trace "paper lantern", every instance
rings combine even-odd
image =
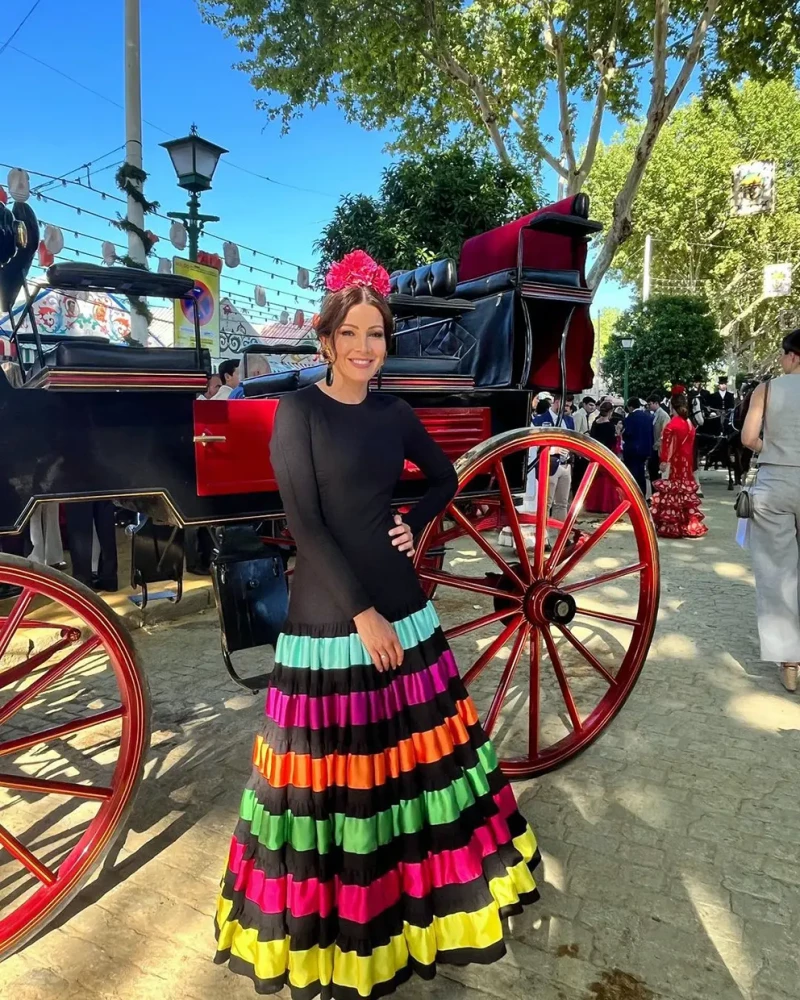
[[[179,220],[174,220],[170,228],[169,237],[172,244],[178,250],[182,251],[186,248],[188,240],[188,234],[185,226]]]
[[[206,266],[212,267],[218,271],[221,272],[223,264],[222,258],[218,255],[209,253],[205,251],[199,251],[197,257],[197,262]]]
[[[146,234],[150,243],[151,247],[161,240],[156,234],[147,229]]]
[[[160,257],[158,260],[158,265],[157,272],[160,274],[170,274],[172,271],[172,267],[171,262],[168,258]]]
[[[62,231],[59,227],[51,225],[46,225],[44,230],[43,241],[48,251],[53,255],[58,255],[64,249],[64,240]]]
[[[240,265],[241,261],[240,252],[238,246],[232,242],[225,242],[223,245],[223,253],[225,265],[230,268],[234,268]]]
[[[0,185],[0,204],[7,205],[8,201],[8,197],[6,192],[4,188]]]
[[[303,310],[298,309],[295,314],[294,321],[296,327],[300,328],[304,327],[305,319]]]
[[[20,169],[11,169],[8,175],[8,187],[12,200],[23,202],[27,201],[30,195],[30,179],[27,171]]]
[[[283,325],[287,325],[289,322],[289,312],[285,310],[280,313],[280,323]]]
[[[257,306],[262,307],[266,306],[266,293],[264,288],[260,286],[256,286],[254,290],[254,298]]]
[[[38,252],[39,265],[44,268],[50,267],[54,262],[54,256],[46,247],[44,240],[42,240],[39,245]]]
[[[307,268],[298,267],[297,274],[297,285],[303,289],[308,289],[310,286],[310,274]]]
[[[103,241],[101,250],[103,261],[107,266],[112,266],[116,261],[116,246],[110,241]]]

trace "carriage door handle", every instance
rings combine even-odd
[[[225,443],[227,439],[226,436],[218,435],[214,435],[203,433],[204,434],[194,436],[192,441],[196,444],[201,444],[204,446],[210,443]]]

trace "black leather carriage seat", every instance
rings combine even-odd
[[[298,369],[294,369],[278,372],[274,372],[246,380],[242,382],[245,398],[254,398],[277,395],[292,391],[317,382],[324,378],[326,366],[322,364],[317,364]]]
[[[104,338],[80,337],[66,337],[43,354],[43,362],[37,359],[26,375],[26,387],[102,389],[123,388],[203,389],[211,370],[211,359],[208,349],[202,349],[199,368],[196,349],[190,348],[140,348],[111,343]]]
[[[449,298],[455,293],[457,278],[456,262],[451,257],[423,265],[412,270],[394,272],[390,277],[391,293],[418,297],[425,296],[440,298]]]
[[[458,296],[471,301],[482,297],[515,289],[517,281],[517,269],[507,269],[459,283],[456,288]],[[580,288],[580,273],[576,270],[558,270],[548,271],[526,268],[522,270],[521,279],[523,283],[556,285],[568,288]]]
[[[438,376],[458,374],[460,369],[460,359],[456,357],[441,356],[437,357],[388,356],[383,367],[383,376]]]

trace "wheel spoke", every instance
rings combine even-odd
[[[545,446],[540,449],[537,457],[538,461],[537,514],[532,579],[537,580],[541,578],[543,572],[549,510],[549,485],[550,481],[549,470],[550,448]]]
[[[123,717],[126,713],[122,706],[105,712],[89,716],[83,719],[70,721],[55,727],[12,740],[0,743],[0,756],[16,753],[35,745],[64,737],[89,728],[107,723]]]
[[[519,576],[486,539],[480,533],[464,514],[451,503],[449,510],[453,518],[475,542],[498,566],[507,577],[514,582],[520,592],[526,590],[525,585]]]
[[[631,502],[625,500],[603,521],[593,533],[579,542],[569,559],[560,566],[553,576],[553,582],[557,584],[572,571],[577,564],[601,541],[609,531],[631,507]]]
[[[418,574],[421,579],[431,582],[452,587],[456,589],[479,593],[495,597],[519,602],[521,597],[507,592],[476,579],[453,575],[440,571],[422,569]]]
[[[52,781],[45,779],[39,779],[18,775],[0,773],[0,787],[29,792],[44,794],[55,794],[102,801],[110,798],[113,793],[113,789],[109,787],[85,785],[73,782]]]
[[[643,570],[647,567],[645,563],[640,562],[572,584],[568,585],[563,588],[566,592],[573,593],[596,586],[600,586],[621,578]]]
[[[559,625],[559,629],[573,646],[595,670],[603,676],[610,685],[616,685],[616,679],[600,662],[594,654],[565,626]]]
[[[530,627],[526,622],[519,630],[507,663],[501,676],[500,681],[483,725],[485,731],[489,736],[493,729],[515,671],[525,642],[530,632]]]
[[[592,462],[588,467],[575,494],[566,518],[550,553],[545,566],[545,573],[549,572],[560,560],[569,537],[577,519],[582,510],[588,493],[593,483],[599,468],[598,462]]]
[[[4,827],[0,825],[0,847],[4,848],[40,881],[46,885],[51,885],[56,882],[57,875],[49,868],[35,857],[25,846]]]
[[[490,625],[507,618],[510,614],[514,614],[514,609],[505,609],[495,611],[489,614],[454,627],[445,632],[445,637],[450,641],[482,627]]]
[[[555,643],[549,628],[545,627],[543,631],[544,638],[556,678],[575,733],[580,732],[582,728],[582,723]]]
[[[585,616],[609,622],[635,627],[639,626],[642,623],[637,619],[632,619],[628,617],[606,612],[596,611],[596,610],[577,607],[576,614]]]
[[[531,634],[530,645],[529,720],[529,756],[531,760],[539,756],[539,723],[540,689],[541,636],[539,627],[534,627]]]
[[[17,598],[9,614],[0,627],[0,661],[4,655],[15,633],[34,596],[34,590],[26,587]]]
[[[530,584],[532,577],[529,557],[527,551],[518,513],[515,506],[507,475],[501,459],[495,465],[495,471],[501,496],[507,512],[508,521],[525,581]]]
[[[464,684],[468,686],[485,668],[512,635],[520,626],[523,620],[521,615],[516,615],[484,651],[478,659],[463,677]]]
[[[35,670],[58,652],[71,644],[74,640],[69,636],[65,636],[43,650],[35,654],[16,666],[0,672],[0,689],[14,683]]]
[[[22,706],[35,697],[58,679],[85,656],[100,645],[100,640],[98,636],[93,636],[45,673],[36,681],[0,708],[0,724],[4,723],[16,713]]]

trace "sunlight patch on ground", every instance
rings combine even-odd
[[[667,632],[658,636],[651,649],[660,655],[685,660],[696,658],[699,654],[697,646],[693,639],[675,632]]]
[[[607,796],[604,790],[598,786],[587,786],[576,782],[568,778],[560,778],[555,784],[565,795],[580,814],[583,820],[591,824],[595,823],[604,817],[607,809]]]
[[[761,966],[747,954],[743,944],[741,930],[737,923],[737,919],[729,909],[727,900],[721,891],[715,900],[709,900],[710,888],[686,872],[681,878],[698,920],[710,942],[716,950],[740,992],[743,998],[751,998],[754,980]]]
[[[800,704],[780,695],[760,692],[738,695],[730,699],[725,713],[752,728],[772,733],[782,730],[800,730]]]
[[[621,788],[616,792],[616,799],[622,806],[648,826],[657,829],[664,829],[673,804],[665,799],[653,786],[644,786],[637,782]]]
[[[567,880],[563,863],[554,855],[540,849],[543,862],[544,881],[560,892],[566,892]]]
[[[748,567],[741,563],[727,562],[720,561],[713,563],[713,570],[717,575],[727,579],[742,579],[750,581],[752,578],[752,570]]]

